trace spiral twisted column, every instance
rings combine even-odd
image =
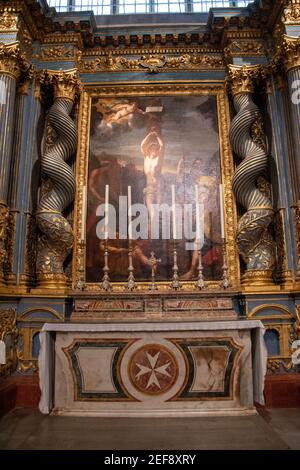
[[[258,66],[237,66],[229,65],[229,80],[236,114],[231,123],[230,138],[234,152],[241,160],[234,173],[232,185],[237,201],[246,211],[239,220],[236,238],[239,252],[246,265],[246,271],[241,282],[250,285],[264,285],[272,283],[272,273],[275,263],[274,242],[269,231],[269,227],[274,215],[272,204],[269,196],[262,186],[260,179],[267,169],[268,159],[261,123],[261,115],[259,109],[252,99],[255,81],[262,75],[262,68]]]
[[[48,113],[45,126],[44,139],[44,147],[41,160],[41,168],[44,181],[42,188],[42,196],[39,202],[36,216],[37,224],[41,232],[38,244],[37,267],[37,281],[38,287],[55,289],[67,287],[63,264],[73,245],[73,229],[63,213],[74,199],[76,183],[74,175],[68,161],[75,151],[77,144],[77,130],[75,122],[70,117],[79,83],[76,70],[63,72],[47,72],[48,79],[54,90],[54,101]]]

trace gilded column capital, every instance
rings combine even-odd
[[[244,66],[228,65],[228,73],[227,84],[228,84],[233,96],[241,94],[251,94],[254,92],[255,82],[258,78],[263,77],[264,73],[264,68],[260,65],[253,65],[249,66],[243,65]]]
[[[17,80],[18,80],[22,73],[26,73],[30,69],[30,65],[23,54],[20,52],[19,42],[15,42],[8,44],[0,43],[0,74],[6,74]]]
[[[283,64],[286,71],[288,71],[294,68],[300,67],[300,37],[295,37],[284,35],[283,41],[281,45],[280,52],[281,60]]]
[[[282,19],[284,23],[288,25],[293,24],[293,25],[300,24],[300,3],[296,0],[295,0],[284,8],[283,15]]]
[[[49,81],[54,87],[54,98],[56,99],[60,98],[61,99],[65,99],[69,100],[73,102],[75,98],[75,95],[79,92],[80,86],[80,81],[78,77],[77,69],[73,69],[65,71],[52,71],[48,70],[47,73]]]
[[[18,23],[19,19],[18,17],[19,16],[14,13],[10,13],[6,11],[4,11],[0,16],[0,31],[3,32],[7,32],[16,31],[18,27]]]

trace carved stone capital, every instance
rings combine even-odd
[[[300,24],[300,3],[296,4],[292,4],[288,6],[284,9],[283,16],[283,22],[288,25],[293,24],[293,25]]]
[[[16,14],[5,12],[3,12],[0,16],[0,31],[3,32],[12,31],[16,31],[18,27],[18,17]]]
[[[50,82],[54,87],[54,98],[56,99],[60,98],[61,99],[67,99],[73,102],[75,98],[76,93],[79,91],[80,83],[77,72],[77,69],[73,69],[66,71],[52,71],[48,70],[47,73]]]
[[[282,43],[280,52],[282,62],[286,71],[288,71],[294,68],[300,67],[300,37],[292,37],[285,35]]]
[[[228,76],[227,83],[230,89],[233,96],[240,94],[245,94],[249,93],[251,94],[254,92],[255,82],[259,77],[262,77],[263,73],[263,67],[259,65],[248,66],[244,66],[228,65]]]
[[[22,73],[26,73],[31,67],[23,54],[21,53],[18,42],[14,42],[16,43],[6,44],[0,43],[0,74],[6,74],[12,77],[17,80],[19,79]]]

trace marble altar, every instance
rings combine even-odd
[[[237,320],[231,321],[120,323],[67,323],[45,324],[40,334],[41,348],[39,358],[40,385],[42,394],[39,407],[42,413],[106,416],[184,416],[240,414],[255,413],[254,401],[264,405],[263,392],[267,361],[267,354],[263,338],[264,332],[263,324],[256,320]]]

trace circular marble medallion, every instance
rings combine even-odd
[[[170,389],[177,379],[178,373],[178,367],[177,362],[172,352],[164,346],[157,344],[149,344],[142,347],[135,352],[131,358],[128,366],[131,383],[140,391],[146,394],[156,395],[161,394]]]

